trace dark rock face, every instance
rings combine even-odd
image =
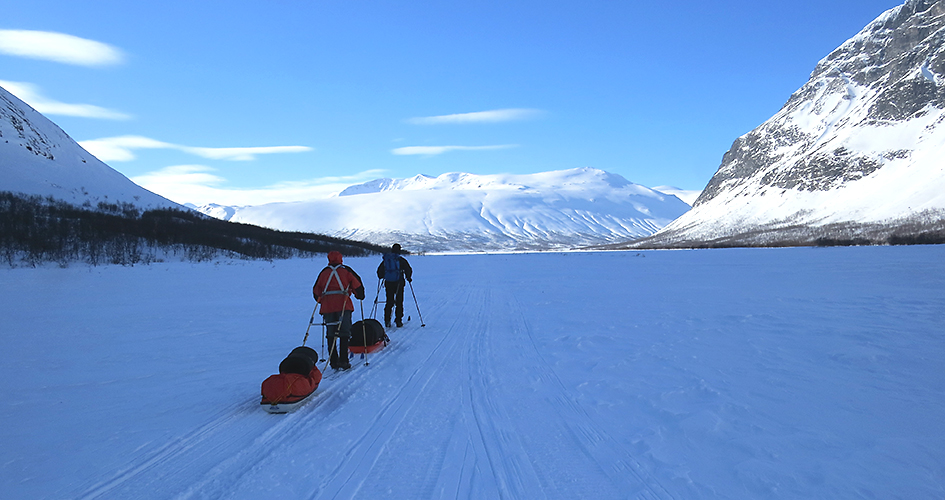
[[[0,138],[8,143],[11,140],[32,154],[52,160],[56,157],[53,155],[54,143],[40,130],[33,126],[31,122],[22,109],[8,97],[5,92],[0,92],[0,120],[9,124],[9,129],[5,125],[0,125]],[[4,129],[7,129],[7,137],[4,137]]]
[[[869,175],[883,166],[883,159],[901,158],[909,152],[901,149],[881,152],[878,156],[850,150],[830,139],[829,133],[838,129],[869,125],[878,126],[920,117],[934,109],[945,109],[945,0],[909,0],[902,6],[889,12],[872,23],[862,32],[822,60],[812,73],[810,81],[793,95],[775,117],[746,135],[737,139],[723,158],[722,165],[693,206],[698,207],[728,190],[749,189],[755,190],[760,186],[807,191],[830,190]],[[812,113],[836,117],[822,129],[802,130],[792,119],[799,113]]]
[[[825,188],[838,182],[843,183],[860,179],[880,168],[883,164],[868,157],[859,156],[845,148],[841,147],[829,153],[819,152],[813,155],[803,157],[797,160],[790,171],[784,172],[769,171],[762,178],[762,184],[785,189],[793,189],[811,191]]]
[[[922,116],[930,106],[941,108],[945,107],[945,88],[927,80],[901,81],[882,92],[870,109],[869,117],[879,121],[899,121]]]

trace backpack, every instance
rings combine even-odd
[[[383,255],[383,261],[385,273],[384,276],[385,281],[401,281],[403,278],[403,274],[400,267],[400,255],[393,253],[388,253]]]

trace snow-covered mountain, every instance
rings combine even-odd
[[[53,122],[4,89],[0,87],[0,190],[33,195],[47,196],[78,205],[88,202],[94,206],[101,202],[111,203],[120,202],[130,203],[142,207],[181,207],[176,204],[137,185],[87,152]]]
[[[687,190],[672,186],[656,186],[651,189],[666,194],[675,196],[687,204],[691,206],[701,193],[701,191],[695,190]]]
[[[207,214],[229,220],[285,230],[314,232],[382,244],[397,242],[414,251],[473,251],[559,248],[610,243],[650,235],[688,210],[689,206],[678,198],[633,183],[618,175],[591,168],[580,168],[526,175],[450,173],[435,177],[420,175],[406,179],[379,179],[347,188],[337,196],[322,200],[243,207],[204,206],[195,208]]]
[[[724,157],[721,166],[688,213],[638,245],[652,246],[749,245],[808,243],[821,239],[883,241],[893,235],[912,235],[945,230],[945,0],[908,0],[905,4],[886,12],[820,62],[807,83],[794,93],[778,113],[756,129],[737,139]]]

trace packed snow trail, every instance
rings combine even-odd
[[[550,491],[553,498],[577,498],[589,495],[600,498],[670,498],[656,481],[645,474],[627,450],[622,450],[581,410],[533,344],[519,304],[509,289],[489,281],[455,288],[456,293],[438,296],[423,307],[438,321],[420,329],[418,321],[409,322],[406,328],[391,330],[392,344],[370,358],[370,366],[361,366],[357,357],[350,372],[329,375],[314,400],[293,414],[277,417],[263,415],[256,399],[228,409],[212,422],[141,459],[140,463],[88,492],[85,498],[121,498],[148,494],[172,481],[188,488],[178,493],[181,498],[255,498],[281,491],[285,498],[534,498]]]
[[[311,281],[324,264],[321,259],[266,263],[157,264],[141,267],[0,270],[0,352],[6,353],[0,376],[0,491],[10,498],[153,499],[594,498],[941,498],[945,495],[945,333],[945,246],[411,257],[416,292],[427,327],[421,328],[411,295],[404,302],[412,321],[389,331],[393,343],[345,373],[328,373],[312,400],[290,415],[269,415],[259,406],[259,385],[302,338],[312,309]],[[378,265],[376,259],[345,259],[365,277]],[[307,343],[321,352],[320,332],[314,330]]]

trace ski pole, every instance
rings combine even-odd
[[[309,322],[302,345],[305,346],[309,333],[310,328],[314,323],[314,317],[319,306],[320,302],[316,299],[316,305]],[[325,352],[325,321],[323,320],[319,325],[323,326],[323,329],[321,337],[321,352],[323,356]],[[323,358],[318,361],[325,361],[325,359]]]
[[[329,353],[328,358],[330,359],[332,353],[335,353],[336,359],[338,359],[336,341],[334,335],[330,340],[329,349]],[[323,371],[327,371],[329,364],[328,360],[323,359],[322,361],[326,361]]]
[[[306,330],[302,345],[305,346],[307,339],[309,335],[309,331],[314,321],[314,317],[316,313],[318,307],[318,303],[316,303],[316,305],[312,313],[309,324]]]
[[[325,322],[323,320],[322,324],[323,328],[322,327],[321,342],[322,349],[321,351],[323,356],[325,355],[325,351],[326,331],[327,326]],[[327,361],[324,357],[319,360],[322,361]]]
[[[378,285],[376,294],[372,310],[372,319],[376,318],[377,309],[379,302],[379,294],[383,281],[383,279],[382,279],[378,281]]]
[[[336,326],[335,334],[331,336],[328,340],[330,342],[328,350],[330,359],[331,352],[336,354],[336,358],[340,360],[340,348],[335,344],[339,343],[336,340],[338,332],[344,320],[344,311],[338,314],[342,315],[337,322],[329,322],[325,321],[321,324],[323,327],[322,338],[323,336],[323,352],[324,350],[324,343],[326,338],[328,338],[327,331],[327,326]],[[329,363],[324,357],[319,361],[326,361],[325,369],[327,369]]]
[[[360,307],[361,311],[362,321],[361,319],[362,326],[363,338],[363,342],[364,348],[363,357],[365,361],[363,366],[368,366],[369,363],[367,355],[368,353],[368,348],[366,338],[366,324],[364,316],[363,305],[363,300],[359,300]]]
[[[416,298],[412,284],[412,281],[407,281],[410,286],[411,292],[414,299],[418,314],[419,317],[421,321],[421,327],[425,327],[425,325],[423,321],[421,312],[420,311],[418,302]]]

